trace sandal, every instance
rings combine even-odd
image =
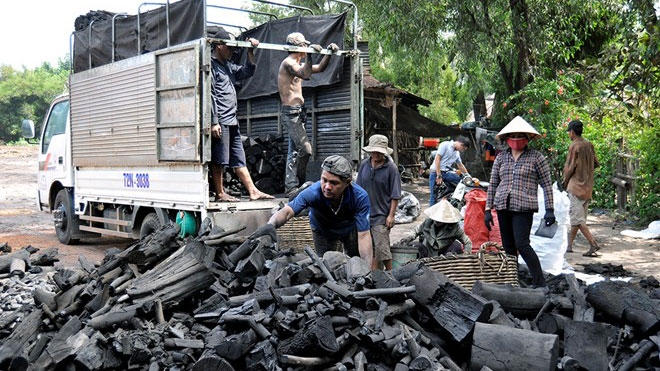
[[[594,251],[595,250],[590,249],[590,250],[583,254],[582,255],[586,257],[599,257],[601,256]]]

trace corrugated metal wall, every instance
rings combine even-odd
[[[74,166],[100,166],[141,165],[157,164],[156,110],[155,93],[154,54],[147,54],[139,57],[107,65],[72,75],[70,83],[71,103],[72,136],[72,157]]]

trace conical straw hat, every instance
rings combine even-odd
[[[427,216],[435,221],[445,223],[458,223],[461,219],[461,215],[459,211],[449,203],[446,199],[442,199],[440,202],[424,210],[424,212]]]
[[[500,139],[507,134],[516,133],[526,133],[530,138],[530,140],[539,137],[540,135],[536,129],[524,119],[519,116],[517,116],[507,124],[496,136],[499,140]]]

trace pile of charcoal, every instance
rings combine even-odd
[[[0,255],[0,278],[4,303],[17,302],[0,310],[0,370],[451,370],[630,370],[660,368],[658,353],[660,318],[658,283],[652,276],[635,283],[609,280],[586,286],[572,275],[560,275],[549,278],[549,290],[476,282],[469,291],[420,262],[412,262],[388,272],[370,270],[362,259],[331,251],[319,258],[310,247],[303,253],[278,248],[268,235],[256,239],[240,236],[241,228],[227,231],[205,228],[194,238],[180,239],[178,225],[168,225],[121,251],[113,249],[97,267],[81,258],[79,268],[53,268],[54,255],[26,248]]]
[[[262,136],[245,137],[243,143],[246,159],[246,166],[256,187],[263,192],[270,194],[279,194],[284,193],[285,166],[287,154],[287,143],[284,136],[268,135],[260,135]],[[223,179],[227,192],[235,196],[247,195],[247,190],[238,177],[229,167],[225,167]]]

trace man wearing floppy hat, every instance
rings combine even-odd
[[[306,169],[312,150],[305,128],[306,120],[306,114],[302,89],[302,81],[310,79],[312,74],[323,72],[328,66],[330,59],[330,54],[324,55],[319,64],[313,64],[310,56],[305,51],[290,51],[288,56],[281,63],[278,74],[278,89],[281,101],[280,117],[288,133],[288,149],[285,173],[285,193],[291,197],[306,180]],[[321,45],[310,45],[301,32],[293,32],[287,36],[286,41],[288,45],[299,47],[311,47],[318,51],[322,50]],[[332,42],[327,48],[335,53],[340,48]]]
[[[528,142],[540,136],[538,132],[526,121],[518,115],[497,134],[496,138],[505,141],[510,149],[500,153],[495,159],[491,172],[491,176],[487,194],[486,207],[484,217],[486,227],[490,230],[494,222],[491,212],[492,208],[496,209],[503,247],[507,254],[516,256],[520,254],[528,267],[533,280],[533,286],[540,287],[545,285],[545,280],[539,258],[530,244],[530,235],[533,218],[533,214],[539,210],[537,191],[539,184],[544,192],[545,212],[544,220],[547,226],[555,223],[553,194],[550,168],[546,159],[539,151],[528,147]]]
[[[390,229],[395,225],[395,214],[401,194],[401,178],[397,167],[389,156],[394,151],[388,145],[388,137],[376,133],[369,138],[369,144],[362,150],[368,153],[369,157],[363,160],[359,167],[356,183],[366,190],[369,196],[370,204],[370,229],[375,255],[372,269],[377,269],[381,262],[386,270],[392,270],[392,254],[390,248]]]
[[[339,243],[343,244],[344,252],[350,256],[360,256],[371,268],[373,263],[373,252],[369,221],[370,209],[369,196],[363,188],[356,184],[352,184],[352,165],[345,157],[334,155],[326,158],[323,162],[321,168],[321,179],[299,193],[292,201],[272,215],[267,224],[257,229],[249,238],[255,238],[266,235],[270,235],[272,239],[277,240],[275,229],[283,225],[290,219],[305,209],[309,209],[309,217],[316,253],[321,255],[328,251],[337,250]]]
[[[405,237],[402,242],[406,243],[410,243],[419,236],[421,240],[411,244],[418,248],[420,258],[437,256],[449,253],[461,253],[464,251],[470,253],[472,249],[472,243],[459,224],[461,217],[460,212],[454,207],[446,199],[442,199],[433,206],[423,210],[428,217]]]

